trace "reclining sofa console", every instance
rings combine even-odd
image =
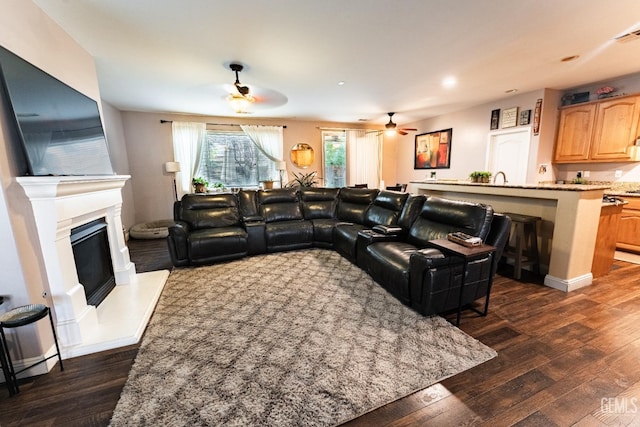
[[[174,205],[175,225],[170,226],[167,240],[172,263],[176,266],[202,265],[245,257],[251,255],[316,247],[333,249],[371,275],[374,280],[403,303],[424,315],[431,315],[453,310],[488,296],[490,284],[509,236],[511,221],[508,216],[495,213],[489,205],[384,190],[355,188],[326,188],[306,187],[265,190],[243,190],[235,194],[187,194]],[[430,241],[446,238],[448,233],[458,231],[479,237],[487,244],[495,246],[496,250],[467,263],[459,256],[434,248]]]

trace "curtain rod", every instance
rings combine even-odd
[[[319,126],[316,128],[320,130],[337,131],[353,130],[360,131],[379,131],[378,129],[358,128],[339,128],[323,127]]]
[[[207,121],[206,125],[215,126],[241,126],[240,124],[226,123],[208,123]],[[162,120],[161,118],[160,123],[162,124],[167,123],[171,123],[174,121],[170,120]],[[288,127],[285,125],[280,125],[285,129]],[[279,125],[275,125],[273,126],[277,126]]]

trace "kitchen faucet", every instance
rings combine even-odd
[[[503,177],[503,184],[506,184],[508,181],[506,177],[506,174],[502,171],[500,171],[495,174],[493,182],[495,185],[497,177],[501,174]]]

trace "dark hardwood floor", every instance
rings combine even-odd
[[[508,266],[497,276],[492,294],[489,315],[483,318],[471,312],[464,312],[461,329],[495,349],[499,356],[488,362],[371,412],[347,424],[353,426],[491,425],[548,426],[640,425],[640,276],[640,265],[616,261],[611,273],[594,281],[592,286],[568,293],[557,291],[543,286],[539,277],[525,274],[520,282],[509,278]],[[55,368],[49,374],[21,381],[21,393],[9,399],[5,388],[0,389],[0,426],[38,425],[47,426],[107,426],[138,348],[133,346],[66,360],[64,373]],[[130,252],[139,272],[169,262],[164,241],[130,241]]]

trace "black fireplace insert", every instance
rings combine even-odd
[[[106,220],[102,218],[75,228],[71,230],[71,242],[79,281],[84,287],[88,305],[98,306],[115,286],[115,279],[109,245]]]

